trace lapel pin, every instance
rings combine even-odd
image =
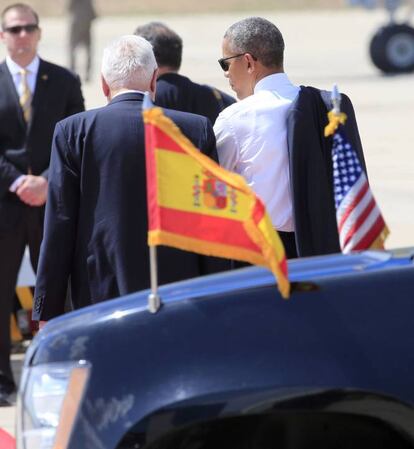
[[[41,77],[41,79],[45,81],[48,80],[48,75],[47,74],[43,74]]]

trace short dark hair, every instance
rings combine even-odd
[[[182,57],[182,51],[183,45],[180,36],[161,22],[150,22],[150,23],[137,27],[134,34],[142,37],[149,41],[152,44],[155,57],[159,67],[170,67],[176,70],[180,69]]]
[[[3,31],[5,27],[5,25],[4,21],[6,13],[14,9],[22,11],[31,13],[34,17],[36,22],[36,25],[39,25],[39,17],[36,11],[30,6],[26,4],[22,3],[16,3],[6,7],[2,12],[1,15],[1,24]]]
[[[283,68],[284,44],[283,36],[277,27],[269,21],[260,17],[250,17],[237,22],[229,27],[224,36],[227,40],[229,45],[235,53],[249,53],[259,60],[265,67],[274,67]]]

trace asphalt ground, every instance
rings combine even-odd
[[[94,78],[83,87],[87,108],[103,106],[106,101],[100,90],[99,67],[103,47],[112,39],[121,35],[132,33],[135,27],[151,20],[160,20],[168,24],[182,36],[184,43],[182,72],[198,82],[211,84],[231,93],[216,60],[221,56],[221,39],[226,28],[234,22],[249,15],[260,15],[276,23],[284,35],[286,47],[285,69],[294,83],[330,89],[335,82],[340,89],[351,97],[355,108],[364,149],[371,187],[391,232],[386,244],[387,248],[414,246],[412,234],[414,227],[414,146],[413,141],[414,119],[414,75],[383,76],[371,63],[368,54],[368,46],[371,35],[388,20],[382,11],[359,10],[284,12],[255,12],[239,14],[200,15],[101,17],[94,24]],[[43,31],[40,53],[43,58],[63,65],[67,64],[67,24],[64,18],[43,19],[41,23]],[[14,407],[0,408],[0,425],[10,433],[14,432]],[[16,372],[20,369],[21,359],[14,362]],[[0,59],[4,58],[5,50],[0,47]]]

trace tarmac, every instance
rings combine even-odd
[[[103,47],[111,40],[123,34],[131,34],[137,26],[152,20],[161,20],[177,31],[183,37],[184,45],[182,73],[199,82],[213,85],[232,94],[217,62],[221,54],[221,41],[225,29],[237,20],[252,15],[259,15],[273,21],[283,33],[286,45],[285,70],[293,82],[299,85],[310,85],[330,90],[335,82],[341,91],[350,96],[354,104],[366,160],[370,185],[391,232],[386,244],[387,248],[414,246],[412,235],[414,227],[414,154],[413,133],[414,101],[413,74],[393,76],[384,76],[371,64],[368,53],[369,41],[374,32],[388,20],[383,11],[350,10],[331,11],[273,12],[249,12],[214,15],[205,14],[201,15],[101,17],[94,24],[94,56],[93,79],[82,86],[87,108],[103,106],[106,100],[100,90],[99,67]],[[43,30],[40,52],[41,57],[66,66],[68,59],[66,44],[67,24],[65,18],[41,19],[41,26]],[[0,408],[0,427],[14,435],[15,407]],[[21,368],[22,356],[12,356],[17,379]],[[0,47],[0,60],[5,56],[5,48]]]

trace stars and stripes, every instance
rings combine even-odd
[[[333,136],[332,158],[333,162],[333,176],[337,223],[341,249],[345,253],[356,250],[362,250],[370,248],[383,248],[383,243],[389,232],[368,184],[367,178],[362,168],[355,151],[345,137],[343,125],[339,125]]]

